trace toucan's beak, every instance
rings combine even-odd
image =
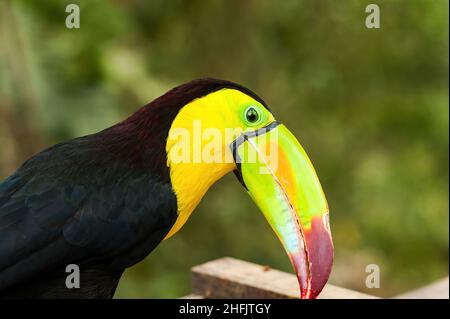
[[[329,212],[327,202],[313,166],[304,150],[297,140],[285,126],[277,122],[273,122],[264,128],[250,132],[245,132],[232,143],[231,147],[236,163],[236,175],[263,213],[285,248],[295,269],[300,286],[300,298],[315,298],[321,291],[327,281],[332,268],[333,254],[333,245],[329,225]]]

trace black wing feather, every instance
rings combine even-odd
[[[134,264],[146,256],[164,237],[176,219],[176,199],[170,184],[135,167],[131,168],[115,159],[111,156],[105,160],[105,154],[100,158],[96,147],[87,148],[83,141],[74,140],[47,150],[37,155],[27,162],[15,173],[0,183],[0,291],[57,268],[71,263],[86,264],[100,263],[123,269]],[[84,147],[79,151],[80,144]]]

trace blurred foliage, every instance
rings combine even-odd
[[[150,0],[112,1],[82,0],[0,1],[0,178],[6,177],[24,160],[42,148],[63,140],[98,131],[119,121],[138,108],[176,85],[198,77],[209,76],[228,79],[250,87],[266,100],[279,118],[299,137],[313,161],[329,200],[335,247],[335,264],[331,279],[332,283],[382,296],[387,296],[423,285],[448,274],[449,217],[448,212],[448,111],[448,0],[378,0],[381,10],[381,29],[368,29],[364,26],[366,5],[375,1],[253,0],[248,1]],[[189,292],[189,267],[221,256],[231,256],[290,271],[290,264],[280,245],[261,215],[233,176],[227,176],[212,188],[181,232],[161,245],[145,260],[127,271],[119,286],[116,297],[178,297]],[[371,262],[381,266],[381,289],[365,289],[365,266]],[[81,29],[65,28],[65,5],[76,2],[81,7]]]

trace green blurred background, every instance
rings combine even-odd
[[[209,76],[231,80],[252,88],[267,101],[277,117],[289,127],[304,145],[313,161],[329,201],[335,248],[335,264],[330,281],[335,284],[381,296],[390,296],[431,282],[448,274],[449,235],[448,192],[449,105],[448,100],[448,0],[330,1],[299,0],[203,1],[196,0],[50,1],[0,0],[0,179],[8,176],[22,162],[37,151],[63,140],[98,131],[115,123],[172,87],[198,77]],[[146,260],[126,271],[115,297],[178,297],[190,292],[189,267],[215,258],[231,256],[291,272],[289,260],[263,217],[233,176],[227,176],[212,188],[181,232],[161,245]],[[376,263],[381,267],[381,288],[368,290],[365,286],[365,265]],[[65,6],[75,2],[81,7],[81,29],[66,29]],[[381,8],[381,29],[367,29],[365,7],[374,1]]]

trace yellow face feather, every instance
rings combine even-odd
[[[178,217],[174,225],[165,238],[170,237],[182,227],[210,186],[223,176],[236,168],[229,146],[243,131],[259,128],[274,120],[272,114],[253,98],[236,89],[222,89],[195,100],[184,106],[174,120],[170,129],[167,141],[166,148],[168,159],[167,164],[169,168],[172,187],[177,197]],[[244,113],[249,106],[254,106],[260,111],[261,119],[256,126],[246,124]]]

